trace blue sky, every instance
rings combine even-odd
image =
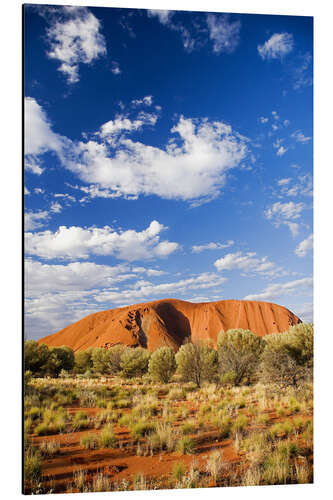
[[[243,299],[271,301],[286,306],[306,321],[312,321],[312,56],[312,17],[218,14],[102,8],[69,8],[25,6],[25,209],[26,337],[37,338],[52,333],[92,312],[134,303],[170,297],[193,301]]]

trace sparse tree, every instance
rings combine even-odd
[[[76,373],[82,373],[82,374],[93,369],[92,353],[93,349],[89,348],[84,351],[79,351],[75,353],[75,363],[74,368]]]
[[[135,348],[126,348],[121,356],[121,369],[124,376],[129,378],[132,377],[141,376],[146,373],[147,373],[150,354],[148,350],[140,347]]]
[[[104,348],[100,348],[98,347],[92,350],[91,358],[92,360],[93,368],[94,372],[101,373],[99,374],[104,374],[109,373],[108,356],[108,350]]]
[[[260,361],[260,357],[264,348],[265,342],[262,338],[256,335],[249,330],[239,329],[231,329],[226,332],[220,332],[218,339],[218,347],[219,371],[222,378],[227,374],[233,373],[234,384],[238,385],[243,382],[250,382],[252,377],[255,372]]]
[[[45,344],[38,344],[38,342],[34,340],[30,340],[25,342],[24,347],[24,366],[25,370],[29,370],[32,374],[39,373],[45,365],[47,361],[50,354],[49,347]]]
[[[184,381],[191,381],[200,387],[203,381],[212,381],[216,377],[217,365],[217,352],[210,346],[204,343],[195,344],[193,343],[187,343],[182,345],[176,355],[177,371]]]
[[[114,374],[119,373],[121,370],[121,358],[127,348],[123,345],[119,344],[112,347],[106,352],[108,353],[107,360],[107,364],[109,373]]]
[[[74,355],[73,351],[70,347],[66,346],[60,347],[54,347],[50,349],[50,353],[46,363],[42,368],[42,369],[46,374],[57,377],[62,370],[71,371],[74,366]]]
[[[301,324],[291,327],[287,332],[268,335],[266,339],[266,346],[263,353],[260,366],[260,376],[262,381],[268,383],[275,383],[281,386],[286,386],[291,385],[295,387],[304,380],[312,378],[313,366],[313,325],[309,324]]]
[[[164,383],[168,383],[175,372],[176,368],[175,354],[172,348],[168,347],[161,347],[153,352],[149,361],[149,373],[151,377],[159,381]]]

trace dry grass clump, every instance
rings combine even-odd
[[[48,458],[54,457],[60,453],[60,443],[56,441],[44,441],[40,444],[39,448],[42,456]]]
[[[195,441],[187,436],[183,436],[185,437],[182,437],[177,440],[175,448],[176,452],[180,453],[184,455],[189,454],[193,454],[195,450]]]
[[[223,451],[217,450],[211,452],[207,459],[206,466],[206,470],[213,480],[215,484],[216,483],[222,471],[224,466],[223,457]]]
[[[93,492],[102,492],[111,491],[112,489],[112,483],[109,477],[109,476],[106,475],[102,473],[98,473],[94,478],[92,483],[91,490]]]
[[[99,445],[99,440],[97,434],[91,433],[89,433],[81,437],[80,442],[80,446],[86,449],[98,449]]]
[[[117,441],[113,430],[113,426],[110,424],[106,424],[108,425],[105,425],[101,432],[99,436],[99,447],[102,448],[111,448],[115,447]]]

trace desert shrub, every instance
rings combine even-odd
[[[256,423],[260,425],[264,425],[268,424],[270,420],[270,416],[266,413],[264,413],[257,416]]]
[[[121,356],[121,369],[124,376],[129,378],[144,375],[148,370],[148,366],[150,355],[149,350],[139,347],[134,349],[132,348],[127,348]]]
[[[87,449],[97,449],[99,446],[99,440],[97,435],[92,433],[89,433],[81,437],[80,442],[80,446]]]
[[[151,434],[155,431],[155,424],[150,423],[150,422],[141,421],[131,425],[131,432],[133,436],[137,439],[146,435]]]
[[[30,450],[25,454],[24,461],[24,477],[25,481],[30,481],[33,483],[38,483],[40,479],[41,471],[41,457],[39,452],[35,450]]]
[[[102,473],[98,473],[94,478],[92,484],[92,489],[91,487],[92,492],[102,492],[111,491],[112,487],[112,483],[110,477]]]
[[[184,463],[178,462],[173,466],[172,475],[172,476],[177,482],[181,481],[185,473]]]
[[[179,388],[174,388],[170,390],[167,397],[169,400],[180,401],[185,399],[186,395],[185,391],[183,389]]]
[[[38,342],[33,340],[29,340],[24,343],[24,369],[29,371],[33,374],[42,373],[49,356],[50,352],[48,346],[44,344],[38,344]]]
[[[229,416],[225,416],[218,420],[217,425],[218,431],[219,429],[220,437],[223,439],[225,439],[229,437],[231,432],[231,426],[232,426],[230,417]]]
[[[116,443],[116,439],[114,434],[112,425],[108,424],[102,429],[102,430],[99,436],[99,444],[101,448],[109,448],[114,447]]]
[[[183,345],[182,345],[176,355],[177,371],[183,380],[187,382],[194,382],[199,388],[204,381],[212,381],[216,378],[217,362],[217,352],[207,344],[203,343],[198,344],[188,343]]]
[[[175,446],[176,452],[183,454],[183,455],[188,454],[193,454],[195,450],[195,444],[194,440],[186,436],[179,438]]]
[[[149,362],[149,374],[153,379],[163,383],[168,383],[176,370],[176,364],[174,351],[169,347],[161,347],[152,353]]]
[[[126,347],[122,345],[117,345],[112,347],[106,352],[108,353],[107,360],[108,369],[109,373],[114,374],[120,373],[122,369],[121,362],[122,355],[123,355],[126,349]]]
[[[74,370],[76,373],[83,374],[88,371],[90,371],[93,369],[92,352],[93,350],[94,349],[90,348],[84,351],[79,351],[74,354]]]
[[[56,441],[43,441],[40,445],[40,451],[43,457],[45,457],[49,458],[59,454],[60,450],[60,443]]]
[[[66,346],[60,347],[53,347],[49,349],[49,354],[48,358],[46,362],[42,368],[45,372],[45,374],[56,377],[58,377],[62,370],[71,371],[74,366],[74,352],[70,347]]]
[[[266,336],[266,345],[262,357],[260,368],[260,374],[262,382],[275,383],[282,387],[290,385],[296,387],[302,382],[312,376],[313,360],[313,325],[300,324],[293,327],[292,326],[288,332],[273,334]]]
[[[300,323],[289,328],[288,333],[288,337],[289,351],[293,358],[297,360],[298,364],[306,367],[312,370],[313,366],[313,360],[314,331],[313,324],[307,323]]]
[[[223,467],[223,461],[222,456],[223,458],[222,452],[221,452],[217,450],[211,452],[207,459],[206,468],[206,470],[212,478],[215,484],[217,480],[222,471]]]
[[[81,411],[78,411],[74,416],[72,422],[72,427],[74,432],[77,431],[88,428],[90,425],[90,421],[87,414]]]
[[[103,374],[109,373],[108,357],[108,350],[103,348],[94,348],[92,351],[91,356],[93,367],[94,372],[98,373]]]
[[[245,415],[241,414],[237,416],[232,425],[232,430],[234,434],[239,433],[237,432],[242,432],[248,424],[248,419]]]
[[[232,380],[236,386],[242,383],[250,382],[257,368],[264,345],[264,340],[253,333],[249,330],[237,329],[232,329],[225,332],[220,332],[218,339],[218,354],[219,370],[222,377],[226,376],[228,381]]]
[[[181,433],[185,435],[192,434],[195,432],[195,425],[194,427],[193,423],[187,422],[183,424],[181,428]]]

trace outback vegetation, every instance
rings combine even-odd
[[[249,485],[263,485],[313,482],[313,397],[312,382],[313,360],[313,324],[299,324],[282,333],[258,337],[248,330],[230,330],[219,334],[217,349],[204,342],[196,344],[189,342],[181,346],[177,353],[167,347],[161,347],[152,353],[142,348],[129,348],[119,345],[107,349],[97,348],[74,353],[69,347],[50,348],[34,341],[25,342],[24,413],[24,487],[26,493],[40,494],[49,493],[111,491]]]

